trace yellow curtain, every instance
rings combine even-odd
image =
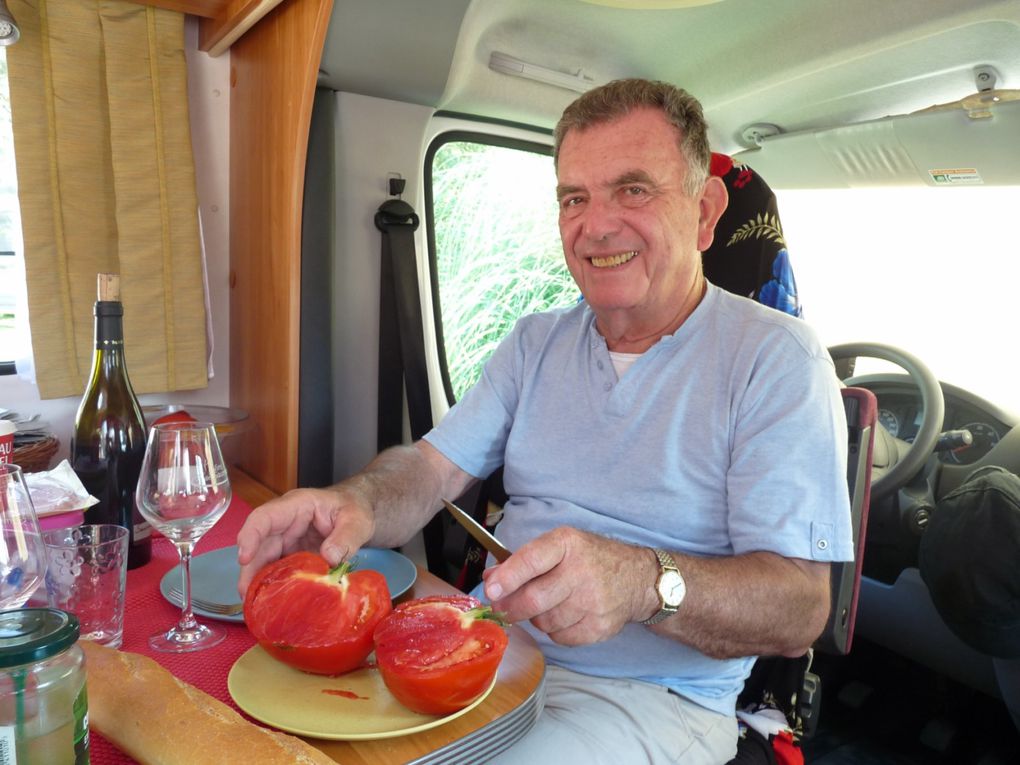
[[[22,32],[20,41],[7,49],[10,89],[33,351],[40,396],[46,398],[81,394],[90,366],[93,347],[93,310],[98,272],[118,272],[121,276],[126,358],[136,393],[193,389],[207,386],[206,318],[195,177],[188,118],[183,14],[116,0],[7,0]]]

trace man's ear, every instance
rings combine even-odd
[[[728,193],[724,183],[719,177],[710,176],[706,182],[699,203],[699,211],[698,250],[703,253],[710,248],[714,239],[715,227],[726,208],[728,204]]]

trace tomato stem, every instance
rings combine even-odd
[[[498,612],[493,610],[491,606],[486,605],[482,605],[464,612],[465,621],[474,620],[483,620],[495,622],[502,627],[507,627],[511,624],[505,612]]]
[[[353,563],[345,556],[336,567],[329,570],[328,577],[334,581],[339,582],[349,573],[353,567]]]

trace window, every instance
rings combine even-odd
[[[827,346],[847,342],[878,342],[896,346],[919,357],[941,380],[972,391],[1007,411],[1020,414],[1020,387],[1017,383],[1018,365],[1013,337],[1016,324],[1016,293],[1020,278],[1020,260],[1010,225],[1020,205],[1020,187],[977,186],[958,188],[911,187],[789,191],[776,191],[779,208],[806,320],[815,326]],[[859,374],[900,369],[864,359],[855,368]]]
[[[465,132],[444,133],[431,145],[426,160],[427,173],[426,194],[434,297],[437,308],[437,330],[447,396],[451,404],[477,380],[485,361],[521,315],[575,303],[580,294],[564,263],[557,224],[556,179],[548,145]]]
[[[10,374],[14,372],[13,361],[16,355],[15,317],[18,292],[23,288],[24,278],[18,255],[21,248],[20,219],[17,192],[17,183],[11,120],[11,110],[7,76],[6,48],[0,47],[0,374]]]

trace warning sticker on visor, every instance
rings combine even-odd
[[[947,168],[945,169],[930,169],[929,173],[933,181],[937,185],[952,185],[975,184],[983,184],[983,181],[978,171],[974,168]]]

